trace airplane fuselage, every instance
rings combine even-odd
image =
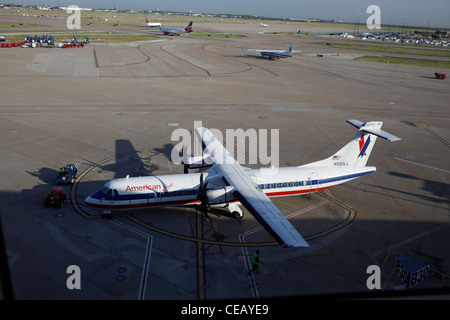
[[[175,36],[175,35],[178,36],[181,34],[185,33],[189,33],[193,31],[192,26],[192,20],[187,27],[185,29],[177,28],[166,27],[160,28],[160,31],[163,32],[164,35]]]
[[[183,29],[165,28],[161,28],[160,31],[162,31],[164,35],[174,36],[176,35],[178,36],[183,33],[185,33],[187,32]]]
[[[262,57],[268,57],[273,59],[274,58],[287,58],[293,56],[290,54],[288,54],[284,52],[276,52],[268,51],[264,51],[262,52],[261,53]]]
[[[86,198],[85,202],[88,206],[106,209],[126,209],[162,206],[194,205],[201,203],[198,198],[201,173],[189,173],[187,174],[179,174],[141,177],[132,177],[112,180],[105,184],[100,190]],[[277,168],[245,169],[259,188],[269,197],[288,196],[313,193],[348,181],[375,171],[375,167],[363,167],[359,168],[349,167],[316,168],[311,167],[283,167]],[[230,194],[225,202],[222,197],[227,191],[227,187],[220,178],[211,179],[208,192],[213,191],[209,200],[209,204],[220,206],[230,202],[239,202]],[[213,176],[215,174],[205,170],[205,179]]]
[[[147,18],[146,19],[146,24],[148,27],[155,28],[161,28],[162,26],[162,24],[158,22],[149,22]]]

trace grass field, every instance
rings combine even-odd
[[[43,27],[43,25],[36,24],[18,23],[0,22],[0,30],[3,28],[28,28]]]
[[[205,37],[220,38],[242,38],[242,36],[233,34],[216,32],[200,31],[195,31],[191,33],[190,34],[190,35],[195,36]]]
[[[435,68],[440,69],[450,69],[450,61],[443,61],[423,59],[407,58],[396,57],[388,56],[366,56],[360,57],[355,59],[355,60],[376,62],[385,63],[399,64],[416,66],[423,67]]]
[[[92,43],[120,43],[155,40],[160,38],[157,36],[143,35],[121,34],[110,32],[83,32],[71,30],[72,31],[59,31],[55,32],[45,31],[30,31],[25,34],[18,34],[8,35],[6,32],[7,41],[21,41],[25,39],[27,35],[33,36],[36,34],[41,35],[45,34],[49,35],[53,35],[57,42],[61,42],[70,39],[75,35],[80,41],[87,35]],[[241,38],[242,36],[234,34],[216,32],[200,31],[195,31],[189,34],[189,35],[201,37],[224,38]]]
[[[332,42],[322,43],[315,43],[321,45],[325,45],[337,48],[349,49],[370,51],[377,52],[392,53],[403,54],[422,55],[429,56],[446,57],[450,57],[450,48],[442,48],[438,49],[432,48],[411,48],[410,46],[404,47],[397,45],[364,44],[354,43],[336,43]]]

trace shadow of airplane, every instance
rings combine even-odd
[[[433,195],[444,198],[446,199],[442,199],[427,197],[429,201],[440,202],[444,202],[449,200],[450,196],[450,184],[446,183],[429,180],[420,179],[412,175],[396,172],[390,171],[389,173],[390,175],[406,179],[416,180],[423,181],[422,189],[433,194]],[[422,197],[424,196],[419,196]]]
[[[115,156],[113,157],[114,162],[110,163],[99,164],[89,160],[85,159],[82,160],[98,167],[101,170],[115,173],[113,179],[122,178],[126,177],[127,175],[132,176],[148,175],[159,169],[159,166],[152,162],[152,158],[160,153],[164,153],[162,148],[156,148],[152,150],[146,150],[146,152],[150,152],[150,155],[143,157],[139,154],[141,151],[135,149],[131,142],[128,140],[120,139],[115,141]]]
[[[140,151],[135,149],[130,140],[120,139],[115,141],[115,154],[113,163],[98,164],[87,159],[82,159],[82,162],[88,163],[92,165],[97,165],[97,167],[104,171],[114,172],[114,179],[126,177],[128,175],[133,176],[144,175],[148,175],[159,169],[159,166],[152,162],[152,158],[157,155],[162,154],[170,160],[171,149],[172,145],[168,143],[161,148],[156,148],[152,150],[144,150],[148,153],[149,151],[151,154],[144,157],[139,156]],[[54,169],[50,168],[40,168],[39,170],[34,172],[30,171],[25,171],[29,174],[40,179],[43,182],[50,185],[56,184],[56,179],[59,174],[59,168]],[[65,162],[61,167],[68,165]]]

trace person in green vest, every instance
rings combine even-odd
[[[260,252],[259,250],[255,250],[257,251],[253,254],[252,261],[253,267],[249,272],[250,275],[253,271],[256,271],[258,274],[258,270],[259,266],[262,262],[261,262],[259,254]]]

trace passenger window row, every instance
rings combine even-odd
[[[318,181],[316,180],[310,180],[306,181],[302,181],[286,182],[280,183],[262,184],[258,186],[262,189],[272,189],[279,188],[294,187],[303,186],[314,185],[318,183]]]
[[[194,189],[195,190],[184,190],[180,191],[162,192],[155,192],[156,197],[164,197],[179,196],[196,195],[198,191]]]

